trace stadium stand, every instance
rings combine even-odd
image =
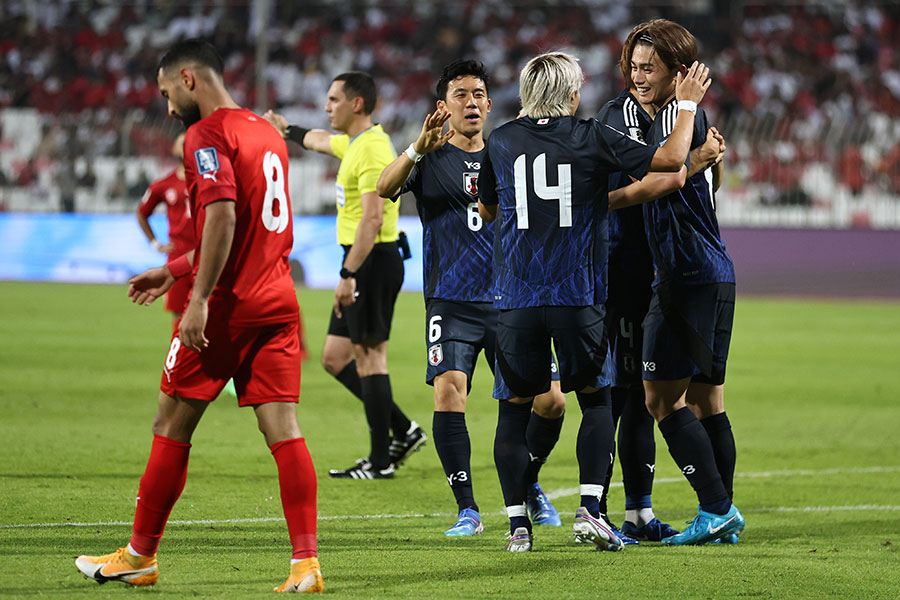
[[[591,114],[622,86],[615,61],[631,23],[660,15],[686,24],[702,42],[701,55],[710,65],[716,81],[704,105],[728,141],[727,178],[717,211],[724,225],[900,228],[900,50],[896,44],[900,18],[886,3],[805,3],[800,5],[698,2],[641,6],[597,0],[555,2],[472,0],[423,3],[392,2],[360,3],[320,1],[271,3],[267,101],[293,122],[315,127],[324,124],[321,102],[333,74],[350,69],[369,70],[378,80],[380,103],[376,116],[400,144],[414,136],[432,103],[431,74],[454,57],[475,56],[486,63],[494,75],[492,124],[498,125],[518,113],[517,74],[526,59],[543,49],[564,48],[578,55],[589,78],[583,90],[584,114]],[[0,6],[0,209],[19,211],[62,211],[75,181],[73,211],[116,212],[133,210],[143,178],[153,179],[172,167],[166,153],[177,126],[167,117],[153,78],[160,51],[174,40],[189,36],[208,36],[226,56],[227,84],[239,102],[256,107],[254,33],[259,23],[251,2],[146,3],[128,4],[9,0]],[[333,162],[299,152],[291,165],[296,212],[314,214],[333,210]]]

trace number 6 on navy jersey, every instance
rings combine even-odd
[[[532,166],[534,193],[538,198],[551,201],[555,200],[559,202],[559,227],[572,227],[572,197],[571,164],[557,164],[557,185],[551,186],[547,185],[546,170],[546,154],[542,153],[535,158]],[[514,178],[516,205],[517,229],[529,229],[527,174],[526,154],[520,154],[514,162]]]

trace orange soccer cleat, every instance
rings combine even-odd
[[[75,562],[77,568],[85,577],[96,580],[100,585],[110,581],[117,581],[136,586],[147,586],[154,585],[158,579],[158,568],[156,556],[146,557],[131,554],[126,548],[119,548],[113,553],[101,556],[79,556]]]
[[[286,581],[280,586],[273,590],[277,592],[300,593],[322,593],[324,590],[324,585],[319,563],[317,557],[312,557],[300,561],[291,565],[290,575]]]

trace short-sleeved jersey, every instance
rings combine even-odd
[[[185,143],[185,162],[186,180],[191,200],[198,246],[194,259],[194,277],[199,266],[207,205],[222,200],[235,202],[236,221],[231,251],[210,299],[210,311],[227,311],[231,325],[252,325],[294,321],[298,319],[299,309],[287,259],[293,243],[291,206],[288,191],[288,156],[286,143],[273,126],[249,110],[221,108],[188,128]]]
[[[609,254],[608,261],[610,292],[610,301],[615,297],[627,301],[632,289],[648,289],[653,277],[652,272],[652,259],[646,237],[643,219],[643,208],[638,205],[610,211],[609,218]],[[629,91],[625,90],[604,106],[598,114],[597,120],[627,134],[630,138],[644,143],[644,134],[649,130],[653,120],[635,99]],[[631,184],[632,180],[625,173],[616,173],[610,177],[608,189],[611,191]],[[616,294],[614,287],[619,288],[623,294]]]
[[[685,186],[676,192],[642,206],[648,243],[652,253],[657,274],[654,285],[667,278],[687,284],[735,283],[734,268],[721,237],[716,216],[711,169],[706,168],[690,177]],[[673,98],[657,114],[646,136],[647,142],[654,146],[664,144],[673,129],[677,113],[677,101]],[[709,123],[703,108],[698,108],[695,118],[691,150],[705,143]]]
[[[623,133],[592,119],[585,120],[569,117],[535,119],[524,117],[507,123],[495,130],[489,138],[479,186],[484,205],[499,205],[494,247],[495,304],[502,309],[544,306],[584,306],[600,304],[606,300],[606,275],[608,240],[608,177],[611,172],[624,171],[643,178],[656,149],[632,140]]]
[[[159,204],[165,203],[166,207],[169,230],[168,234],[169,240],[174,246],[169,255],[175,257],[183,255],[196,247],[196,241],[191,216],[190,200],[185,181],[177,177],[177,171],[173,171],[169,175],[154,182],[147,189],[138,208],[138,212],[147,219]]]
[[[481,219],[478,212],[478,181],[484,150],[467,152],[448,143],[437,150],[425,155],[412,171],[401,191],[411,191],[416,197],[418,211],[423,227],[423,259],[425,300],[440,299],[468,302],[492,302],[492,262],[493,227]]]
[[[375,125],[350,139],[346,134],[335,135],[330,138],[330,146],[333,153],[342,161],[336,179],[337,231],[338,243],[342,245],[352,245],[362,216],[362,194],[376,191],[376,185],[381,173],[397,156],[390,139],[380,125]],[[389,200],[384,202],[383,221],[374,243],[392,242],[398,239],[397,221],[399,214],[399,199],[396,203]]]

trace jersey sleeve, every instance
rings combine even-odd
[[[145,192],[138,207],[138,213],[148,219],[158,204],[164,199],[163,194],[157,189],[155,185],[151,184]]]
[[[486,206],[499,204],[496,187],[496,177],[490,156],[491,140],[489,139],[486,145],[479,174],[478,189],[479,199],[482,204]]]
[[[231,157],[231,150],[224,137],[220,133],[194,127],[188,130],[185,142],[185,161],[191,161],[196,176],[194,195],[197,208],[203,208],[209,204],[221,200],[237,201],[237,189]]]
[[[692,138],[691,149],[701,146],[706,140],[707,132],[710,127],[707,115],[702,108],[698,107],[695,117],[694,122]]]
[[[349,136],[345,134],[341,134],[339,135],[332,135],[329,139],[330,148],[334,154],[338,159],[343,159],[344,156],[349,145]]]
[[[609,172],[622,171],[640,180],[645,175],[656,151],[656,147],[634,140],[624,133],[605,123],[600,123],[595,121],[601,146],[606,148],[601,154],[601,160],[607,163]]]

